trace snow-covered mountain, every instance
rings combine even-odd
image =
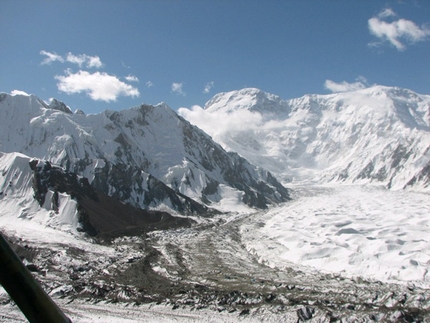
[[[19,219],[30,219],[46,226],[54,227],[61,230],[68,231],[74,231],[79,226],[79,222],[77,208],[77,204],[68,194],[61,194],[57,195],[57,205],[60,207],[55,211],[52,206],[53,191],[46,192],[45,198],[42,203],[34,198],[35,194],[33,188],[33,173],[29,164],[31,159],[27,156],[17,153],[0,153],[0,203],[2,211],[1,214],[2,218],[8,218],[12,221]],[[53,215],[57,212],[57,217]]]
[[[144,210],[122,202],[98,191],[91,186],[86,178],[80,177],[46,161],[32,158],[19,153],[0,153],[0,189],[1,223],[19,223],[30,226],[36,223],[43,226],[70,233],[85,232],[91,236],[97,236],[101,238],[139,234],[156,229],[190,226],[193,221],[188,218],[180,217],[175,217],[165,212]]]
[[[107,111],[93,115],[85,115],[81,110],[74,113],[63,103],[54,99],[49,105],[34,95],[16,95],[0,94],[0,152],[17,152],[62,166],[65,170],[87,178],[93,187],[102,193],[119,199],[141,208],[166,208],[184,214],[203,214],[208,212],[208,204],[222,210],[226,200],[232,205],[242,204],[248,207],[265,208],[269,204],[288,200],[288,191],[268,172],[252,165],[235,153],[228,153],[212,140],[208,135],[179,116],[165,104],[155,106],[145,105],[121,111]]]
[[[416,187],[429,188],[429,117],[430,97],[397,88],[373,87],[359,91],[328,95],[311,95],[288,101],[256,89],[246,89],[217,95],[203,108],[182,109],[179,116],[163,104],[155,106],[144,105],[119,112],[110,111],[88,116],[81,111],[72,112],[64,103],[54,100],[48,104],[34,96],[0,94],[0,230],[10,241],[51,295],[57,299],[74,321],[142,320],[142,312],[150,320],[171,319],[234,321],[241,320],[272,321],[425,321],[429,316],[429,192],[388,190],[379,185],[340,185],[336,182],[382,183],[391,188]],[[0,308],[7,321],[21,321],[22,316],[0,287]],[[248,209],[288,200],[288,192],[264,167],[276,175],[298,183],[291,192],[293,200],[261,211]],[[215,213],[216,209],[235,212],[207,218],[181,215]],[[198,125],[212,136],[214,140],[190,122]],[[91,240],[79,230],[96,237]],[[319,185],[331,181],[334,185]]]
[[[430,184],[430,96],[417,94],[410,90],[393,87],[374,86],[362,90],[324,95],[306,95],[300,98],[289,100],[284,100],[275,95],[251,88],[218,94],[207,103],[204,108],[180,109],[179,114],[204,130],[226,149],[237,152],[252,163],[264,167],[285,181],[293,180],[298,181],[309,180],[321,182],[335,181],[358,182],[380,182],[390,188],[403,188],[411,186],[428,188]],[[211,126],[215,120],[226,120],[221,127],[215,128]]]

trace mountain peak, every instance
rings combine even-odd
[[[208,135],[179,116],[164,103],[154,106],[145,104],[120,111],[107,110],[102,113],[91,115],[71,114],[66,117],[65,113],[71,113],[64,103],[54,100],[48,105],[36,97],[12,96],[6,95],[0,97],[0,110],[3,117],[0,121],[0,151],[8,152],[19,151],[29,156],[47,160],[64,168],[68,171],[87,177],[92,185],[103,193],[120,199],[135,206],[146,208],[166,208],[182,214],[198,214],[211,213],[207,206],[223,210],[226,204],[222,201],[235,200],[238,206],[246,209],[250,207],[265,208],[268,204],[288,201],[288,191],[266,171],[249,163],[235,154],[229,153],[213,141]]]
[[[57,110],[70,114],[72,114],[72,112],[70,108],[64,103],[60,101],[56,100],[58,99],[53,98],[48,106],[48,107],[52,109]]]
[[[245,109],[254,112],[274,112],[278,109],[286,106],[286,101],[282,100],[279,96],[265,92],[257,88],[244,88],[244,89],[233,91],[220,93],[216,95],[209,101],[205,105],[204,109],[212,112],[217,111],[223,111],[229,113],[233,112],[235,110],[243,110]]]
[[[293,178],[299,181],[312,178],[318,181],[368,181],[383,182],[389,187],[401,188],[411,185],[430,187],[430,177],[428,173],[430,126],[430,96],[419,94],[404,88],[376,85],[364,89],[323,95],[312,94],[293,99],[285,100],[257,89],[247,89],[219,94],[207,103],[204,110],[207,116],[194,119],[196,125],[203,128],[206,120],[219,117],[221,112],[241,122],[230,122],[228,126],[220,127],[213,130],[209,127],[204,128],[224,147],[269,170],[277,176],[286,180]],[[254,112],[261,115],[253,119],[248,112]]]
[[[409,89],[398,87],[387,86],[379,85],[374,85],[369,87],[361,89],[330,94],[327,96],[337,96],[341,97],[348,96],[354,96],[354,94],[360,94],[369,97],[384,99],[388,98],[393,99],[410,100],[417,101],[421,101],[429,95],[422,95],[415,92]]]

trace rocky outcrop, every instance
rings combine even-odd
[[[77,208],[79,215],[79,224],[78,231],[83,231],[90,235],[105,239],[119,236],[140,235],[148,231],[178,227],[186,227],[191,225],[193,221],[189,219],[175,217],[165,212],[144,210],[122,202],[120,199],[110,196],[99,191],[89,184],[88,179],[66,171],[62,168],[57,166],[53,166],[50,162],[34,159],[30,161],[29,165],[33,173],[33,185],[34,197],[42,207],[45,203],[45,198],[49,190],[53,191],[51,204],[54,211],[58,214],[59,204],[58,194],[63,193],[67,194],[77,201]],[[178,205],[188,205],[190,209],[205,211],[204,207],[192,201],[188,201],[189,204],[178,202]],[[168,190],[172,191],[161,183],[159,185]],[[162,187],[159,191],[163,192]]]

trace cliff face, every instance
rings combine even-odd
[[[121,111],[106,111],[96,115],[72,114],[63,103],[56,101],[49,106],[35,96],[10,96],[3,93],[0,97],[0,109],[4,118],[0,121],[2,140],[0,150],[6,152],[18,151],[32,157],[44,159],[52,163],[63,167],[68,171],[87,178],[92,187],[102,193],[119,199],[140,208],[162,208],[183,214],[197,214],[204,215],[208,213],[208,206],[223,209],[223,199],[235,197],[237,203],[248,207],[265,208],[269,204],[283,202],[289,199],[287,190],[268,172],[249,163],[234,153],[228,153],[205,133],[182,118],[164,104],[155,106],[145,105]]]
[[[52,228],[73,233],[84,232],[90,236],[102,239],[123,236],[141,235],[146,232],[156,230],[190,226],[194,221],[187,218],[173,216],[166,212],[145,210],[123,202],[116,198],[104,194],[96,189],[89,183],[88,179],[69,172],[44,160],[33,159],[21,154],[12,153],[0,155],[0,167],[2,175],[0,201],[2,208],[2,216],[9,216],[15,221],[24,218]]]

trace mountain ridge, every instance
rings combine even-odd
[[[228,92],[218,94],[205,105],[204,109],[180,109],[179,114],[208,133],[227,150],[235,151],[253,163],[267,169],[285,182],[313,181],[317,183],[338,182],[380,183],[390,188],[402,189],[407,187],[428,188],[430,184],[429,164],[430,136],[430,96],[418,94],[410,90],[378,85],[360,90],[322,95],[314,94],[288,100],[284,100],[277,96],[254,88]],[[219,129],[212,129],[209,124],[215,120],[228,118],[239,122],[231,121]]]
[[[210,212],[208,207],[223,208],[223,199],[233,199],[243,208],[266,208],[268,204],[288,201],[288,192],[273,176],[266,171],[250,164],[235,153],[225,151],[206,134],[178,115],[165,104],[153,106],[145,104],[121,111],[106,111],[92,115],[71,112],[65,104],[53,100],[51,107],[35,96],[0,94],[0,109],[3,115],[1,133],[0,151],[9,152],[17,151],[36,158],[45,159],[70,171],[86,178],[101,192],[142,208],[160,208],[183,214],[191,214],[200,213],[204,209]],[[193,207],[196,202],[202,207]]]
[[[81,232],[85,232],[89,236],[104,240],[125,235],[129,236],[136,235],[155,230],[182,227],[189,227],[194,221],[189,218],[173,216],[166,212],[146,210],[138,208],[102,193],[91,186],[86,178],[66,171],[62,168],[52,164],[48,161],[32,158],[19,153],[0,153],[0,203],[2,207],[2,217],[7,217],[12,221],[29,220],[62,231],[77,235]]]

